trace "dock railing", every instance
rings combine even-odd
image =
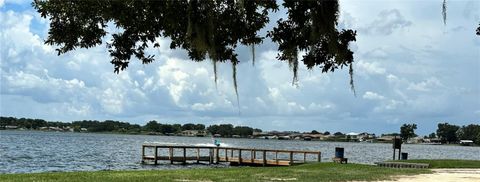
[[[321,162],[321,151],[283,150],[250,148],[223,147],[207,146],[170,145],[162,144],[142,144],[142,163],[153,161],[154,164],[158,164],[158,161],[168,161],[172,164],[175,162],[180,162],[184,165],[187,161],[206,162],[210,164],[224,162],[230,163],[232,165],[251,165],[274,166],[289,166],[289,165],[305,163],[309,161]],[[153,149],[153,154],[147,155],[145,151],[149,149]],[[164,151],[163,155],[159,155],[159,150]],[[180,156],[175,154],[180,150]],[[298,159],[299,155],[303,158]],[[168,156],[164,154],[168,152]],[[288,157],[281,157],[286,155]],[[193,152],[196,155],[192,155]]]

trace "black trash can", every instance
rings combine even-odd
[[[336,147],[335,150],[335,158],[344,158],[344,148],[338,147]]]
[[[401,160],[407,160],[408,158],[408,153],[401,153]]]

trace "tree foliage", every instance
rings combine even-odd
[[[406,141],[410,138],[416,137],[417,136],[414,131],[417,129],[417,125],[415,124],[403,124],[400,128],[400,137],[401,137],[403,141]]]
[[[439,137],[442,143],[454,143],[458,141],[457,131],[458,131],[460,127],[456,125],[452,125],[448,123],[439,123],[438,126],[437,133],[437,137]]]
[[[479,26],[476,30],[476,33],[479,37],[480,35],[480,23]]]
[[[209,1],[189,0],[141,1],[121,1],[111,0],[93,1],[37,0],[32,4],[41,16],[50,20],[50,27],[45,44],[58,46],[57,53],[62,54],[77,48],[90,48],[102,44],[102,40],[106,35],[111,35],[112,39],[106,42],[116,73],[127,68],[132,58],[137,58],[145,65],[155,60],[154,55],[150,55],[145,52],[148,47],[159,47],[158,38],[167,38],[171,39],[170,49],[175,49],[179,48],[187,51],[189,57],[194,61],[203,61],[209,58],[213,63],[216,81],[216,62],[232,62],[234,86],[238,97],[236,78],[236,66],[239,62],[235,49],[240,45],[252,47],[252,60],[255,60],[254,48],[256,44],[261,44],[266,37],[259,35],[259,31],[269,22],[269,13],[274,12],[280,8],[275,0],[254,1],[240,0],[213,0]],[[303,62],[310,70],[317,65],[325,72],[333,71],[338,68],[349,66],[351,77],[353,73],[353,52],[347,47],[351,41],[355,41],[356,31],[352,30],[337,30],[337,22],[339,11],[337,0],[312,1],[301,1],[285,0],[282,5],[287,9],[288,18],[279,20],[276,27],[269,31],[267,36],[279,45],[279,52],[278,59],[289,63],[293,71],[293,82],[298,81],[297,72],[299,61]],[[107,32],[109,22],[114,24],[120,32]],[[307,52],[301,59],[297,58],[300,51]],[[351,85],[353,90],[353,79]]]
[[[471,125],[463,126],[458,130],[457,134],[459,139],[464,140],[471,140],[478,145],[480,145],[480,125],[474,124],[469,124]]]

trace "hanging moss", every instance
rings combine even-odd
[[[213,68],[214,78],[215,85],[216,89],[218,89],[217,82],[217,61],[216,61],[212,59]]]
[[[252,66],[255,66],[255,44],[252,44],[251,46],[252,60]]]
[[[351,63],[350,62],[349,67],[350,83],[351,89],[354,94],[355,98],[356,97],[356,93],[354,85],[353,74],[353,63]]]
[[[444,0],[442,4],[442,14],[444,25],[446,25],[446,20],[447,14],[446,10],[447,12],[446,1],[447,0]]]
[[[240,113],[240,109],[239,96],[238,92],[237,77],[237,72],[236,67],[237,63],[234,61],[232,61],[232,74],[234,87],[237,101],[237,105],[239,113]]]

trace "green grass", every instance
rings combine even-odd
[[[416,160],[407,160],[404,162],[421,163],[425,163],[430,164],[430,168],[480,168],[480,160],[464,160],[444,159],[439,159],[431,160],[423,159],[420,159]]]
[[[171,170],[148,170],[126,171],[107,171],[85,172],[66,172],[44,173],[14,174],[6,174],[0,175],[0,181],[67,181],[71,182],[80,181],[136,181],[140,182],[157,181],[255,181],[354,181],[373,181],[393,179],[397,175],[412,175],[424,173],[430,173],[430,171],[425,169],[397,169],[383,168],[370,165],[354,164],[314,163],[288,167],[245,167],[223,168],[195,169]]]

